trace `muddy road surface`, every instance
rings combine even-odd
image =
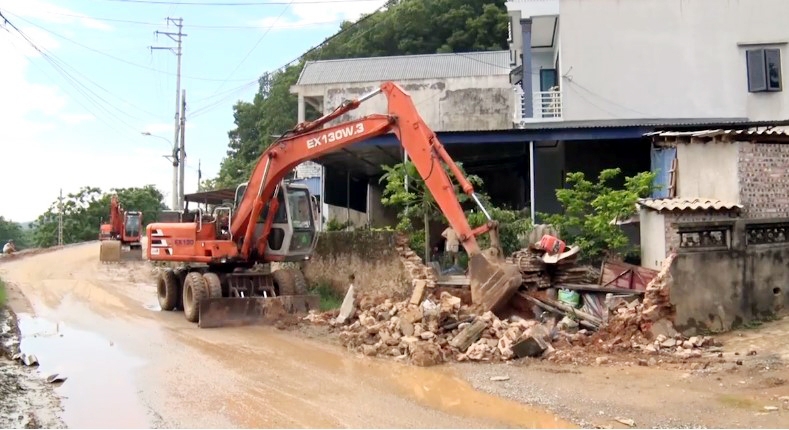
[[[100,264],[98,243],[90,243],[0,263],[0,276],[11,285],[9,303],[18,314],[22,333],[22,351],[35,354],[40,362],[39,373],[62,373],[69,378],[54,391],[61,397],[62,418],[68,427],[292,427],[568,427],[572,424],[536,409],[476,391],[448,368],[425,369],[351,355],[340,348],[269,327],[200,329],[185,320],[181,312],[161,312],[157,303],[151,267],[145,263]]]

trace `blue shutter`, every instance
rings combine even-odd
[[[656,173],[654,184],[657,189],[652,194],[652,198],[667,198],[669,195],[670,177],[670,173],[672,162],[676,156],[676,148],[671,148],[653,147],[651,150],[651,171]]]

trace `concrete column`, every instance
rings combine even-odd
[[[306,111],[305,104],[304,96],[302,93],[298,93],[298,123],[301,123],[305,121],[305,109]]]
[[[532,70],[531,28],[532,22],[531,18],[520,19],[522,40],[522,80],[521,84],[523,92],[524,114],[525,118],[534,118],[533,105]]]

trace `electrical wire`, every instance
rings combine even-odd
[[[104,1],[126,3],[149,4],[181,5],[200,6],[257,6],[280,5],[285,5],[290,3],[283,1],[264,1],[242,2],[190,2],[184,1],[178,2],[163,0],[102,0]],[[301,4],[324,4],[357,3],[380,1],[378,0],[304,0],[298,2]]]
[[[329,37],[319,44],[303,53],[297,57],[279,67],[273,69],[267,73],[272,73],[277,70],[282,70],[312,53],[320,49],[330,42],[357,27],[387,7],[388,3],[387,1],[377,9],[361,18],[352,24]],[[258,83],[259,78],[240,86],[228,92],[227,96],[199,108],[192,113],[191,117],[199,116],[219,106],[225,101],[241,91],[249,87]],[[380,22],[367,29],[367,30],[352,37],[348,42],[349,43],[368,33]],[[212,95],[201,100],[213,98],[216,94]]]
[[[100,101],[116,109],[122,116],[133,117],[96,93],[73,76],[64,68],[67,67],[73,70],[78,74],[85,77],[84,75],[52,54],[41,48],[33,41],[4,15],[0,11],[0,16],[6,24],[10,26],[35,50],[60,74],[63,79],[67,82],[88,101],[94,106],[130,129],[136,131],[136,129],[123,119],[105,107],[101,105]],[[95,117],[101,120],[99,116],[77,99],[74,100]],[[98,84],[87,79],[88,81],[101,88]],[[105,122],[110,129],[114,127]]]
[[[158,27],[162,23],[153,22],[130,20],[105,17],[96,17],[84,15],[71,14],[48,11],[40,11],[43,13],[60,16],[89,20],[136,25]],[[190,23],[187,27],[214,30],[261,30],[264,26],[254,25],[216,25],[196,24]],[[343,20],[331,20],[329,21],[323,21],[300,24],[286,24],[278,26],[274,26],[275,29],[282,28],[301,28],[341,23]]]
[[[27,20],[16,14],[7,11],[8,14],[13,16],[18,19],[53,35],[59,38],[93,52],[131,66],[159,73],[162,73],[176,77],[176,73],[168,72],[144,65],[135,63],[91,47],[81,43]],[[182,75],[182,78],[203,81],[222,81],[221,79],[197,77],[186,75]],[[249,81],[246,79],[236,79],[235,81]]]
[[[267,28],[258,40],[246,54],[241,61],[236,66],[227,76],[217,88],[214,92],[215,93],[219,91],[248,58],[251,54],[268,34],[272,28],[279,20],[284,14],[288,10],[289,10],[294,0],[289,0],[289,2],[287,5]]]

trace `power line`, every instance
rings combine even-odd
[[[130,116],[107,101],[80,82],[64,69],[59,63],[62,63],[76,72],[81,75],[78,71],[36,45],[29,37],[11,22],[0,11],[0,17],[9,25],[34,49],[41,54],[44,59],[79,93],[82,95],[97,108],[104,111],[124,125],[132,129],[133,127],[110,111],[95,100],[89,95],[84,92],[86,90],[98,99],[117,109],[122,114],[126,116]],[[99,117],[77,99],[74,100],[98,119]],[[110,129],[114,127],[105,122]]]
[[[255,50],[260,43],[270,31],[272,27],[282,16],[289,9],[294,0],[289,0],[288,4],[280,13],[252,47],[246,54],[243,58],[232,71],[228,74],[226,78],[217,88],[214,93],[218,92],[225,84],[230,77],[235,73],[248,58],[251,53]]]
[[[290,3],[283,1],[266,1],[244,2],[178,2],[163,0],[102,0],[105,1],[125,3],[150,4],[185,5],[196,6],[256,6],[279,5],[285,5]],[[331,4],[372,2],[381,0],[305,0],[298,3],[303,4]]]
[[[41,12],[53,15],[69,17],[82,19],[117,23],[147,26],[158,26],[162,23],[153,22],[130,20],[106,17],[97,17],[85,15],[70,14],[48,11],[41,11]],[[218,25],[196,24],[190,24],[189,28],[196,28],[216,30],[231,30],[235,29],[240,30],[259,30],[265,28],[264,26],[254,25]],[[276,25],[271,28],[301,28],[340,23],[344,20],[330,20],[326,21],[312,22],[300,24],[290,24]]]
[[[95,53],[134,67],[165,74],[175,76],[175,73],[159,70],[155,68],[135,63],[99,50],[76,41],[25,19],[18,15],[11,12],[6,12],[9,14],[20,20],[51,34],[66,41],[81,47]],[[183,78],[188,79],[204,81],[224,81],[221,79],[199,77],[184,75]],[[235,81],[248,81],[245,79],[236,79]]]
[[[389,2],[386,2],[377,9],[361,18],[349,26],[341,30],[329,37],[319,44],[303,53],[297,57],[281,66],[265,73],[271,73],[276,70],[281,70],[296,62],[324,46],[328,43],[357,27],[381,11],[388,6]],[[199,108],[192,113],[192,117],[205,113],[220,105],[226,100],[241,91],[252,85],[257,84],[259,78],[242,85],[227,93],[228,95],[205,106]],[[368,33],[377,25],[374,25],[365,31],[354,36],[349,42],[354,41],[358,38]],[[204,100],[215,97],[216,93],[208,97],[201,99]]]

